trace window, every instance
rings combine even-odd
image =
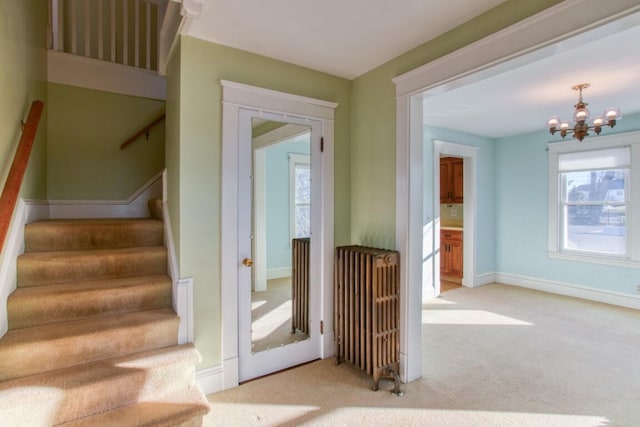
[[[640,132],[596,138],[582,143],[569,142],[549,143],[549,252],[551,257],[608,264],[628,264],[634,261],[640,262],[637,227],[632,226],[640,219],[632,217],[634,204],[640,202],[640,189],[633,187],[631,178],[636,168],[640,176],[640,161],[634,163],[632,159],[640,154]]]
[[[311,209],[311,190],[310,159],[310,155],[289,153],[290,169],[290,218],[291,234],[292,238],[306,237],[310,237],[311,227],[310,217]]]

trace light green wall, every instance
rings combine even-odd
[[[21,195],[26,198],[44,198],[47,190],[46,179],[46,151],[47,147],[46,118],[47,107],[46,78],[46,49],[48,13],[47,2],[40,0],[1,0],[0,5],[0,94],[0,186],[4,185],[21,133],[20,121],[25,120],[33,100],[45,101],[45,112],[42,117],[30,158],[29,164],[22,187]]]
[[[553,5],[560,0],[509,0],[493,9],[357,78],[353,82],[351,105],[351,214],[351,240],[356,243],[395,249],[395,164],[396,116],[395,87],[391,79],[454,51]]]
[[[148,99],[53,83],[48,83],[49,112],[48,119],[48,165],[47,170],[48,198],[52,200],[125,200],[164,168],[165,125],[163,121],[151,129],[148,141],[143,135],[125,149],[120,150],[120,144],[161,115],[164,109],[164,101]]]
[[[220,262],[221,244],[220,240],[221,132],[221,116],[222,112],[220,79],[227,80],[340,103],[335,116],[335,235],[337,244],[349,243],[349,162],[350,81],[253,54],[187,37],[181,37],[179,59],[172,58],[181,72],[169,72],[169,98],[176,95],[171,88],[179,86],[179,138],[170,138],[167,154],[171,151],[178,159],[172,158],[168,164],[170,180],[176,180],[179,169],[179,182],[169,182],[169,204],[179,206],[179,214],[171,217],[174,233],[180,247],[179,264],[181,277],[194,277],[195,323],[194,340],[203,358],[203,368],[221,363]],[[176,101],[169,99],[169,105]]]

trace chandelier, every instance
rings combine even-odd
[[[587,107],[587,103],[583,101],[582,90],[590,87],[589,82],[572,86],[573,90],[579,91],[579,98],[577,104],[574,105],[575,109],[573,116],[573,129],[568,121],[560,121],[559,116],[553,116],[548,119],[547,123],[549,130],[552,135],[559,131],[563,139],[568,134],[572,133],[574,138],[581,142],[589,134],[589,130],[593,130],[598,136],[601,132],[603,127],[607,126],[613,128],[618,120],[622,118],[619,108],[609,108],[604,111],[603,115],[595,117],[589,126],[586,121],[590,118],[590,113]]]

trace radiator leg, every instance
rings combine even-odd
[[[393,378],[394,384],[394,389],[391,393],[396,396],[403,396],[404,392],[400,389],[400,383],[401,383],[399,375],[393,370],[389,368],[389,373],[392,378]]]
[[[390,393],[396,396],[403,396],[404,392],[400,388],[401,381],[399,376],[391,367],[387,367],[382,370],[382,375],[376,379],[374,375],[374,380],[372,388],[373,392],[378,390],[379,379],[385,379],[392,380],[394,383],[394,390]]]

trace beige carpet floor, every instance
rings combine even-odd
[[[393,388],[391,382],[382,382],[380,391],[369,390],[370,378],[348,364],[335,365],[334,359],[322,360],[256,380],[226,391],[210,395],[211,410],[205,419],[205,426],[369,426],[629,426],[640,426],[640,312],[596,303],[497,284],[474,289],[462,288],[452,290],[423,307],[423,378],[403,385],[405,396],[396,397],[387,392]]]

